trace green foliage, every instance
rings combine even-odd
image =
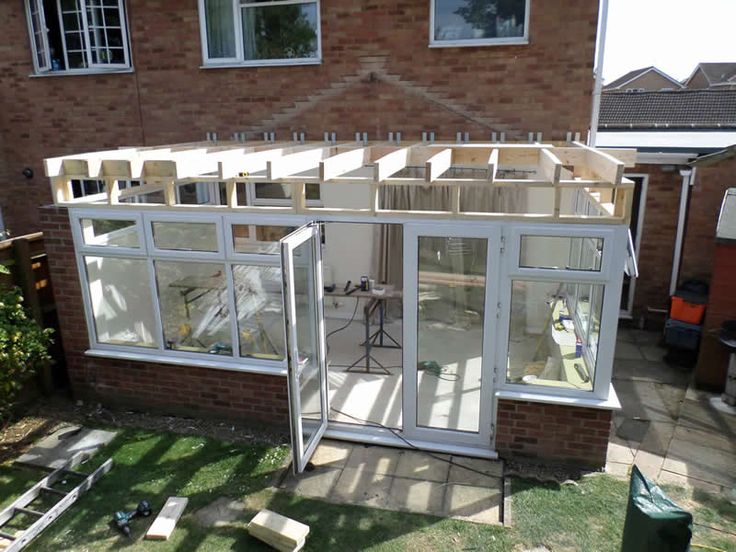
[[[27,313],[23,307],[23,298],[17,288],[0,290],[0,421],[6,419],[24,382],[30,378],[38,367],[51,360],[47,350],[52,341],[51,337],[52,329],[42,329]]]

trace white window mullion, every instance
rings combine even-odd
[[[77,0],[82,19],[82,25],[83,37],[85,42],[86,60],[86,68],[92,67],[92,57],[91,42],[89,34],[89,25],[87,17],[87,5],[86,0]]]
[[[242,22],[242,8],[240,5],[238,0],[233,0],[233,21],[235,33],[236,49],[236,57],[239,62],[243,62],[245,58],[243,35]]]

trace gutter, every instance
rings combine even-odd
[[[598,46],[596,55],[597,61],[597,66],[595,70],[595,78],[592,102],[591,120],[588,138],[588,146],[596,146],[596,140],[600,113],[600,109],[602,86],[602,71],[604,58],[608,15],[608,4],[609,0],[600,0],[599,14]]]
[[[682,178],[682,184],[680,198],[680,202],[673,260],[669,293],[670,296],[674,294],[677,286],[679,276],[686,218],[688,209],[689,189],[694,183],[696,168],[684,169],[680,171]]]

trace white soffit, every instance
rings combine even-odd
[[[731,188],[726,191],[723,202],[718,222],[716,234],[716,239],[727,240],[736,240],[736,188]]]
[[[614,131],[599,131],[596,136],[596,147],[652,148],[688,148],[692,150],[707,149],[721,149],[736,144],[736,130],[728,131]]]

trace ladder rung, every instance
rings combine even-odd
[[[49,493],[56,494],[61,496],[65,496],[69,493],[55,489],[45,486],[41,486],[41,490]]]
[[[3,531],[0,531],[0,537],[5,539],[13,541],[17,539],[16,538],[15,536],[10,534]]]
[[[39,517],[44,515],[44,513],[35,510],[22,507],[15,507],[14,510],[22,513],[30,515],[39,516]]]
[[[65,469],[64,472],[71,475],[82,478],[86,478],[90,474],[82,472],[81,472],[74,470],[69,470]]]

